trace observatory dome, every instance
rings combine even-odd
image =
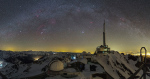
[[[55,71],[60,71],[64,69],[64,65],[61,61],[57,60],[55,61],[53,61],[50,65],[50,70]]]

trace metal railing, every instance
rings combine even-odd
[[[140,52],[141,62],[143,63],[136,72],[131,75],[128,79],[134,79],[141,69],[143,69],[143,73],[141,77],[139,78],[142,79],[143,76],[143,79],[146,79],[146,71],[147,73],[146,66],[146,59],[147,51],[145,47],[141,47]],[[144,60],[143,62],[142,49],[145,49],[145,55]]]

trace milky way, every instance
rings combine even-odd
[[[14,50],[18,51],[29,50],[55,51],[63,51],[80,52],[85,51],[90,52],[94,52],[97,46],[103,44],[102,41],[103,23],[105,19],[106,26],[106,44],[112,49],[110,50],[115,50],[121,52],[138,52],[141,46],[145,46],[149,50],[150,40],[149,32],[150,26],[150,5],[150,1],[148,0],[91,0],[0,0],[0,50]]]

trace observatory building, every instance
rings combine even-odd
[[[55,61],[53,61],[50,65],[50,70],[53,71],[60,71],[64,69],[64,65],[61,61],[57,60]]]
[[[51,76],[55,76],[60,74],[60,72],[64,69],[64,65],[63,62],[62,62],[59,60],[55,60],[51,62],[50,62],[48,66],[48,69],[46,73],[47,73],[47,75]]]
[[[110,53],[110,47],[109,49],[108,45],[106,45],[105,32],[105,22],[104,20],[103,29],[103,45],[97,47],[96,50],[94,54],[97,55],[102,55],[100,54],[104,55]]]

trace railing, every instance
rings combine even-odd
[[[141,77],[139,78],[142,79],[143,76],[143,79],[146,79],[146,71],[147,73],[146,66],[146,59],[147,51],[145,47],[143,47],[140,49],[140,54],[142,64],[143,63],[135,73],[131,75],[128,79],[134,79],[141,69],[143,69],[143,73]],[[142,49],[145,49],[145,57],[143,62],[142,51],[141,53]]]

